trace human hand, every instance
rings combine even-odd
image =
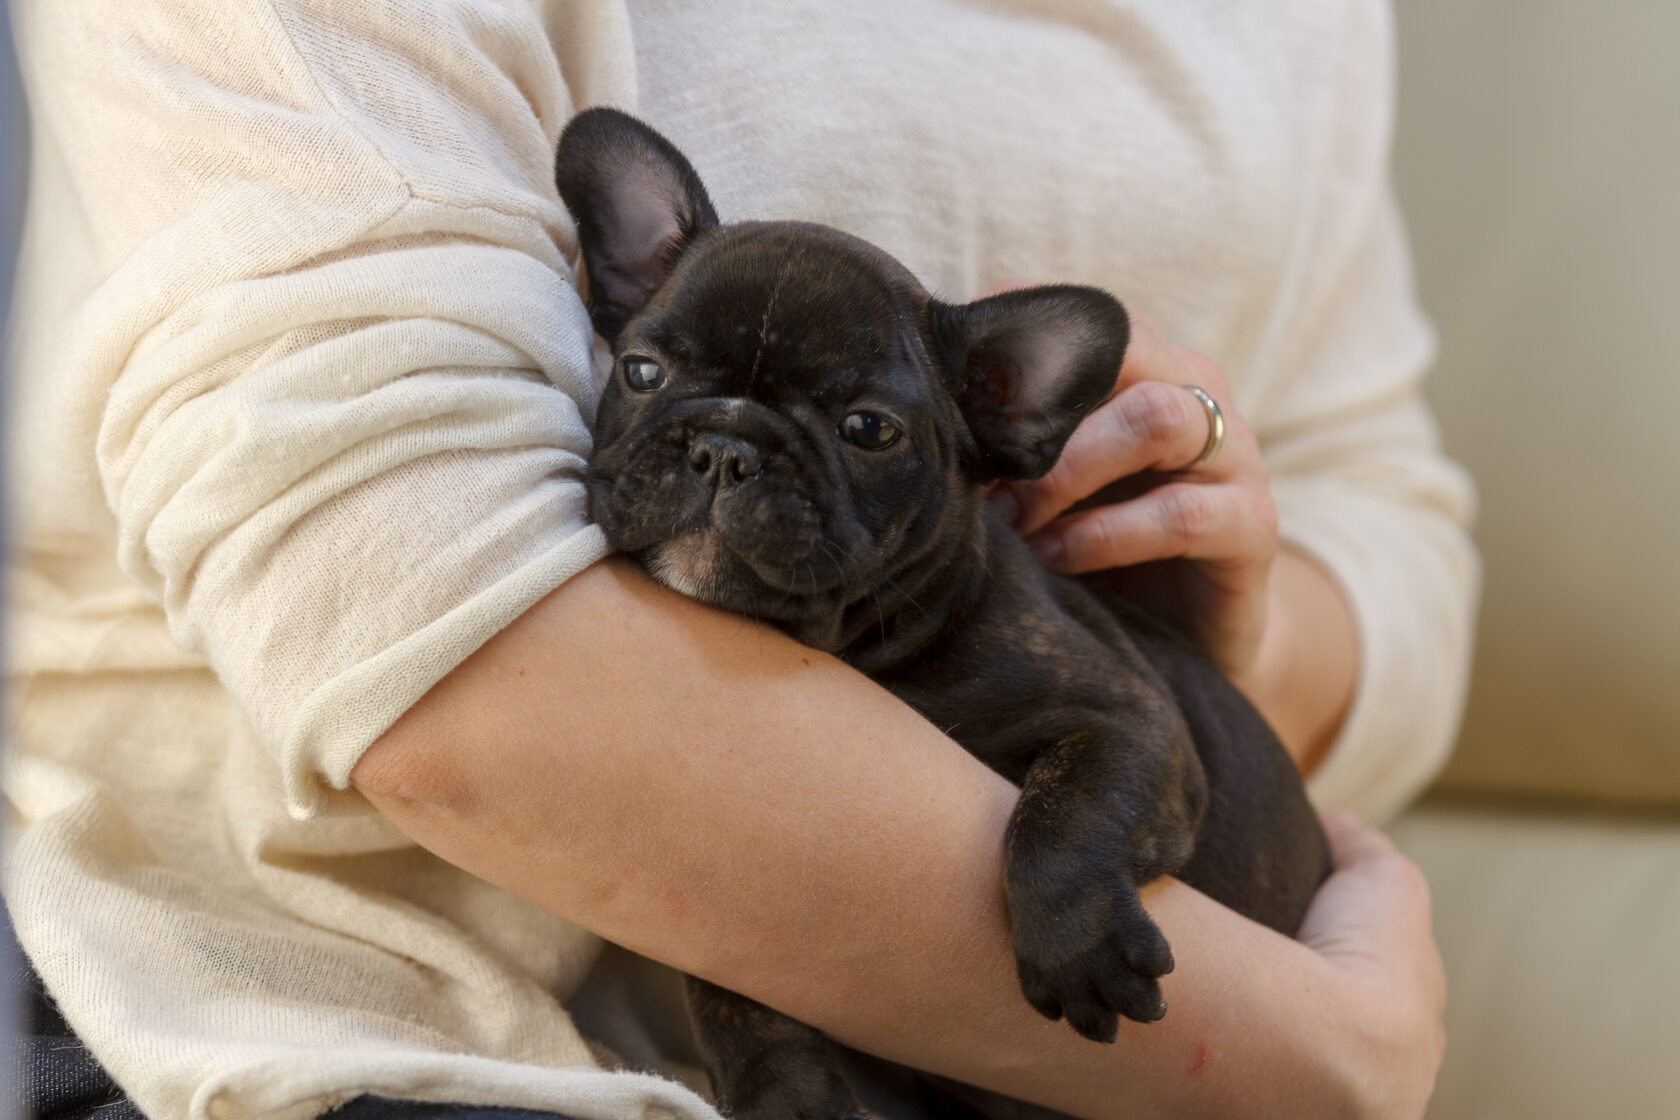
[[[1131,339],[1111,397],[1084,419],[1050,472],[1040,479],[997,487],[991,498],[1053,571],[1072,574],[1127,567],[1125,589],[1180,625],[1226,673],[1239,680],[1254,666],[1267,625],[1268,579],[1278,545],[1277,516],[1255,436],[1234,408],[1225,374],[1211,358],[1169,343],[1151,320],[1133,312]],[[1208,462],[1196,462],[1210,441],[1210,418],[1202,402],[1185,387],[1198,386],[1217,403],[1225,425],[1223,444]],[[1124,498],[1105,492],[1092,507],[1067,513],[1068,508],[1123,479],[1133,482]]]
[[[1361,1115],[1415,1119],[1423,1114],[1444,1054],[1445,975],[1431,929],[1429,888],[1420,870],[1381,833],[1346,813],[1332,813],[1323,822],[1334,860],[1334,872],[1318,891],[1297,938],[1329,963],[1340,981],[1352,986],[1357,1016],[1349,1031],[1354,1066],[1346,1073],[1364,1104]]]

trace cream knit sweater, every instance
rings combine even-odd
[[[7,445],[16,548],[11,577],[7,891],[20,936],[71,1023],[151,1117],[307,1116],[358,1092],[550,1108],[585,1118],[710,1114],[690,1091],[645,1074],[604,1072],[560,1006],[598,951],[591,935],[420,852],[345,786],[360,751],[479,643],[605,551],[573,474],[586,455],[593,404],[591,331],[572,285],[573,231],[552,190],[551,151],[569,113],[596,102],[637,109],[692,156],[725,217],[804,217],[874,239],[950,298],[1014,276],[1100,283],[1224,365],[1269,457],[1285,538],[1319,558],[1354,603],[1364,650],[1357,704],[1313,791],[1320,801],[1386,816],[1421,786],[1445,754],[1458,716],[1475,579],[1465,479],[1441,458],[1417,389],[1431,352],[1386,183],[1391,29],[1375,0],[1236,5],[1188,0],[844,3],[798,0],[771,5],[517,0],[24,0],[13,5],[32,113],[34,149]]]

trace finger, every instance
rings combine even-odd
[[[1349,959],[1380,958],[1392,947],[1426,943],[1430,936],[1430,896],[1427,882],[1418,866],[1399,852],[1384,834],[1359,822],[1349,814],[1335,814],[1324,821],[1335,870],[1319,890],[1298,934],[1299,940],[1319,951]]]
[[[1210,358],[1198,352],[1173,345],[1150,318],[1134,310],[1128,313],[1130,336],[1114,391],[1119,393],[1129,386],[1147,381],[1163,381],[1180,385],[1197,385],[1210,393],[1223,407],[1229,399],[1229,385],[1222,368]]]
[[[1266,547],[1244,490],[1234,486],[1211,486],[1183,482],[1166,484],[1128,501],[1076,513],[1052,523],[1028,541],[1045,564],[1058,572],[1073,574],[1178,557],[1208,561],[1241,560],[1263,556]]]
[[[1384,833],[1363,823],[1352,812],[1336,811],[1325,816],[1321,823],[1330,846],[1333,865],[1338,872],[1364,862],[1399,855],[1396,847]]]
[[[1366,825],[1351,814],[1343,812],[1329,815],[1323,822],[1334,866],[1333,882],[1339,879],[1359,884],[1353,889],[1368,899],[1360,906],[1361,918],[1397,931],[1428,934],[1431,918],[1431,902],[1428,882],[1417,864],[1405,856],[1383,831]]]
[[[1390,838],[1381,830],[1364,824],[1353,814],[1343,811],[1330,814],[1322,819],[1335,873],[1354,872],[1370,880],[1387,882],[1395,892],[1414,895],[1414,904],[1420,899],[1427,913],[1428,886],[1416,865],[1402,854]]]
[[[1202,453],[1210,436],[1210,421],[1202,403],[1183,387],[1156,379],[1131,385],[1091,414],[1074,432],[1053,468],[1039,480],[1015,484],[1009,488],[1020,509],[1016,527],[1023,533],[1034,532],[1067,508],[1117,479],[1145,470],[1175,471],[1186,467]],[[1223,474],[1238,469],[1240,456],[1233,455],[1220,465]]]
[[[1176,382],[1177,349],[1170,344],[1152,319],[1139,312],[1128,310],[1129,337],[1118,375],[1116,391],[1125,386],[1148,380],[1168,380]]]

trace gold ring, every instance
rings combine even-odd
[[[1209,432],[1206,443],[1198,456],[1182,470],[1187,470],[1207,464],[1217,455],[1223,444],[1225,436],[1225,421],[1219,405],[1206,391],[1197,386],[1187,385],[1186,389],[1197,397],[1206,412],[1209,423]]]

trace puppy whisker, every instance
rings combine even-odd
[[[883,572],[882,577],[886,584],[890,586],[902,599],[924,616],[928,613],[915,599],[906,592],[887,574]]]

